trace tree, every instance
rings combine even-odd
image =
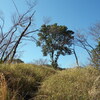
[[[97,44],[95,48],[93,49],[95,50],[91,50],[92,58],[91,63],[92,61],[93,66],[98,67],[96,68],[100,68],[100,22],[99,22],[95,24],[91,27],[90,28],[90,33],[95,41],[96,41]]]
[[[97,43],[100,41],[100,22],[97,23],[91,26],[89,30],[91,31],[89,33]]]
[[[58,66],[58,59],[60,55],[61,55],[65,56],[66,54],[70,55],[72,52],[71,48],[70,48],[72,44],[72,42],[74,38],[73,33],[74,35],[74,32],[70,30],[67,30],[69,29],[65,26],[57,25],[58,24],[54,24],[52,25],[42,25],[39,33],[38,34],[39,40],[38,38],[37,45],[38,47],[39,45],[42,49],[43,55],[45,56],[49,55],[51,60],[51,65],[55,68],[59,67]]]
[[[33,21],[34,23],[33,18],[35,13],[34,8],[33,10],[35,3],[34,5],[34,1],[31,5],[27,0],[27,5],[29,5],[28,9],[23,13],[20,13],[16,5],[13,0],[12,0],[17,12],[17,14],[15,14],[12,18],[12,24],[10,30],[9,28],[7,32],[4,31],[4,25],[5,23],[4,18],[0,17],[0,19],[2,22],[0,25],[0,61],[3,62],[7,61],[8,60],[12,61],[16,54],[19,46],[22,42],[23,43],[24,40],[32,40],[34,39],[33,34],[33,33],[37,31],[38,30],[33,30]]]
[[[86,51],[88,54],[90,58],[91,59],[92,59],[91,50],[94,50],[94,48],[91,43],[90,44],[87,38],[84,34],[79,33],[75,33],[78,35],[76,35],[74,41],[75,39],[74,43],[76,43],[73,45],[83,48],[85,51],[86,49]]]
[[[78,46],[84,49],[84,51],[85,49],[87,53],[88,53],[90,61],[90,64],[91,62],[93,66],[94,65],[96,67],[100,66],[100,59],[99,61],[100,57],[100,48],[99,50],[100,46],[100,23],[97,23],[95,24],[89,28],[89,30],[88,35],[83,34],[86,32],[83,33],[78,31],[77,30],[76,35],[74,39],[74,42],[75,46]]]
[[[98,68],[100,67],[100,42],[99,40],[98,44],[95,49],[91,51],[92,53],[92,60],[91,61],[93,65],[94,66]]]

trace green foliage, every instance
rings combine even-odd
[[[94,83],[94,82],[99,75],[100,77],[100,71],[94,68],[90,67],[85,67],[87,68],[74,68],[65,70],[58,73],[54,75],[49,77],[48,79],[43,82],[41,88],[40,88],[38,93],[36,97],[35,96],[35,100],[92,100],[90,99],[91,95],[89,94],[91,90]],[[93,100],[99,100],[99,97],[95,97],[97,98]]]
[[[72,50],[71,52],[70,46],[72,45],[72,41],[74,38],[73,34],[74,32],[70,30],[67,30],[69,29],[65,26],[61,26],[60,24],[60,26],[56,24],[52,24],[54,25],[42,25],[40,31],[40,33],[38,33],[39,38],[37,44],[37,46],[41,46],[44,57],[45,55],[46,57],[49,53],[51,60],[51,62],[53,67],[57,67],[58,65],[57,61],[58,61],[59,56],[61,55],[65,56],[67,54],[71,54]]]

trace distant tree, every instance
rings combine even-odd
[[[41,58],[37,60],[35,60],[31,63],[33,64],[40,65],[47,65],[48,64],[48,60],[47,59],[43,59]]]
[[[72,42],[74,38],[73,33],[74,35],[74,32],[70,30],[67,30],[69,29],[65,26],[61,26],[60,24],[60,26],[56,24],[52,24],[54,25],[42,25],[39,33],[38,34],[39,38],[37,42],[37,46],[40,46],[42,49],[43,55],[45,56],[49,55],[51,60],[51,65],[55,68],[59,67],[58,66],[58,59],[60,55],[61,55],[65,56],[66,54],[70,55],[72,52],[71,48],[70,48],[72,44]]]
[[[23,63],[25,62],[20,59],[13,59],[12,62],[10,60],[3,62],[6,63],[10,63],[15,64],[19,63]]]

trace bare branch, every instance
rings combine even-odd
[[[35,38],[34,38],[32,33],[36,32],[37,31],[39,30],[33,30],[31,27],[31,26],[33,23],[33,17],[36,11],[32,11],[34,6],[32,4],[27,11],[24,12],[26,13],[24,13],[20,15],[19,16],[19,11],[14,1],[15,0],[12,0],[13,3],[15,7],[18,14],[18,16],[13,16],[12,19],[13,24],[9,30],[7,30],[9,31],[4,33],[2,32],[3,33],[2,37],[3,35],[2,39],[0,36],[0,60],[5,61],[9,59],[11,60],[9,61],[12,61],[16,54],[18,50],[19,45],[24,42],[22,41],[24,40],[32,41],[34,40],[35,42]],[[0,26],[0,30],[2,31],[4,24],[5,24],[3,19],[1,19],[3,24]]]
[[[12,1],[17,12],[18,16],[20,16],[18,9],[14,1],[15,0],[12,0]]]

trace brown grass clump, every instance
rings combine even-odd
[[[2,73],[0,73],[0,100],[6,100],[7,94],[7,85],[4,74]]]

